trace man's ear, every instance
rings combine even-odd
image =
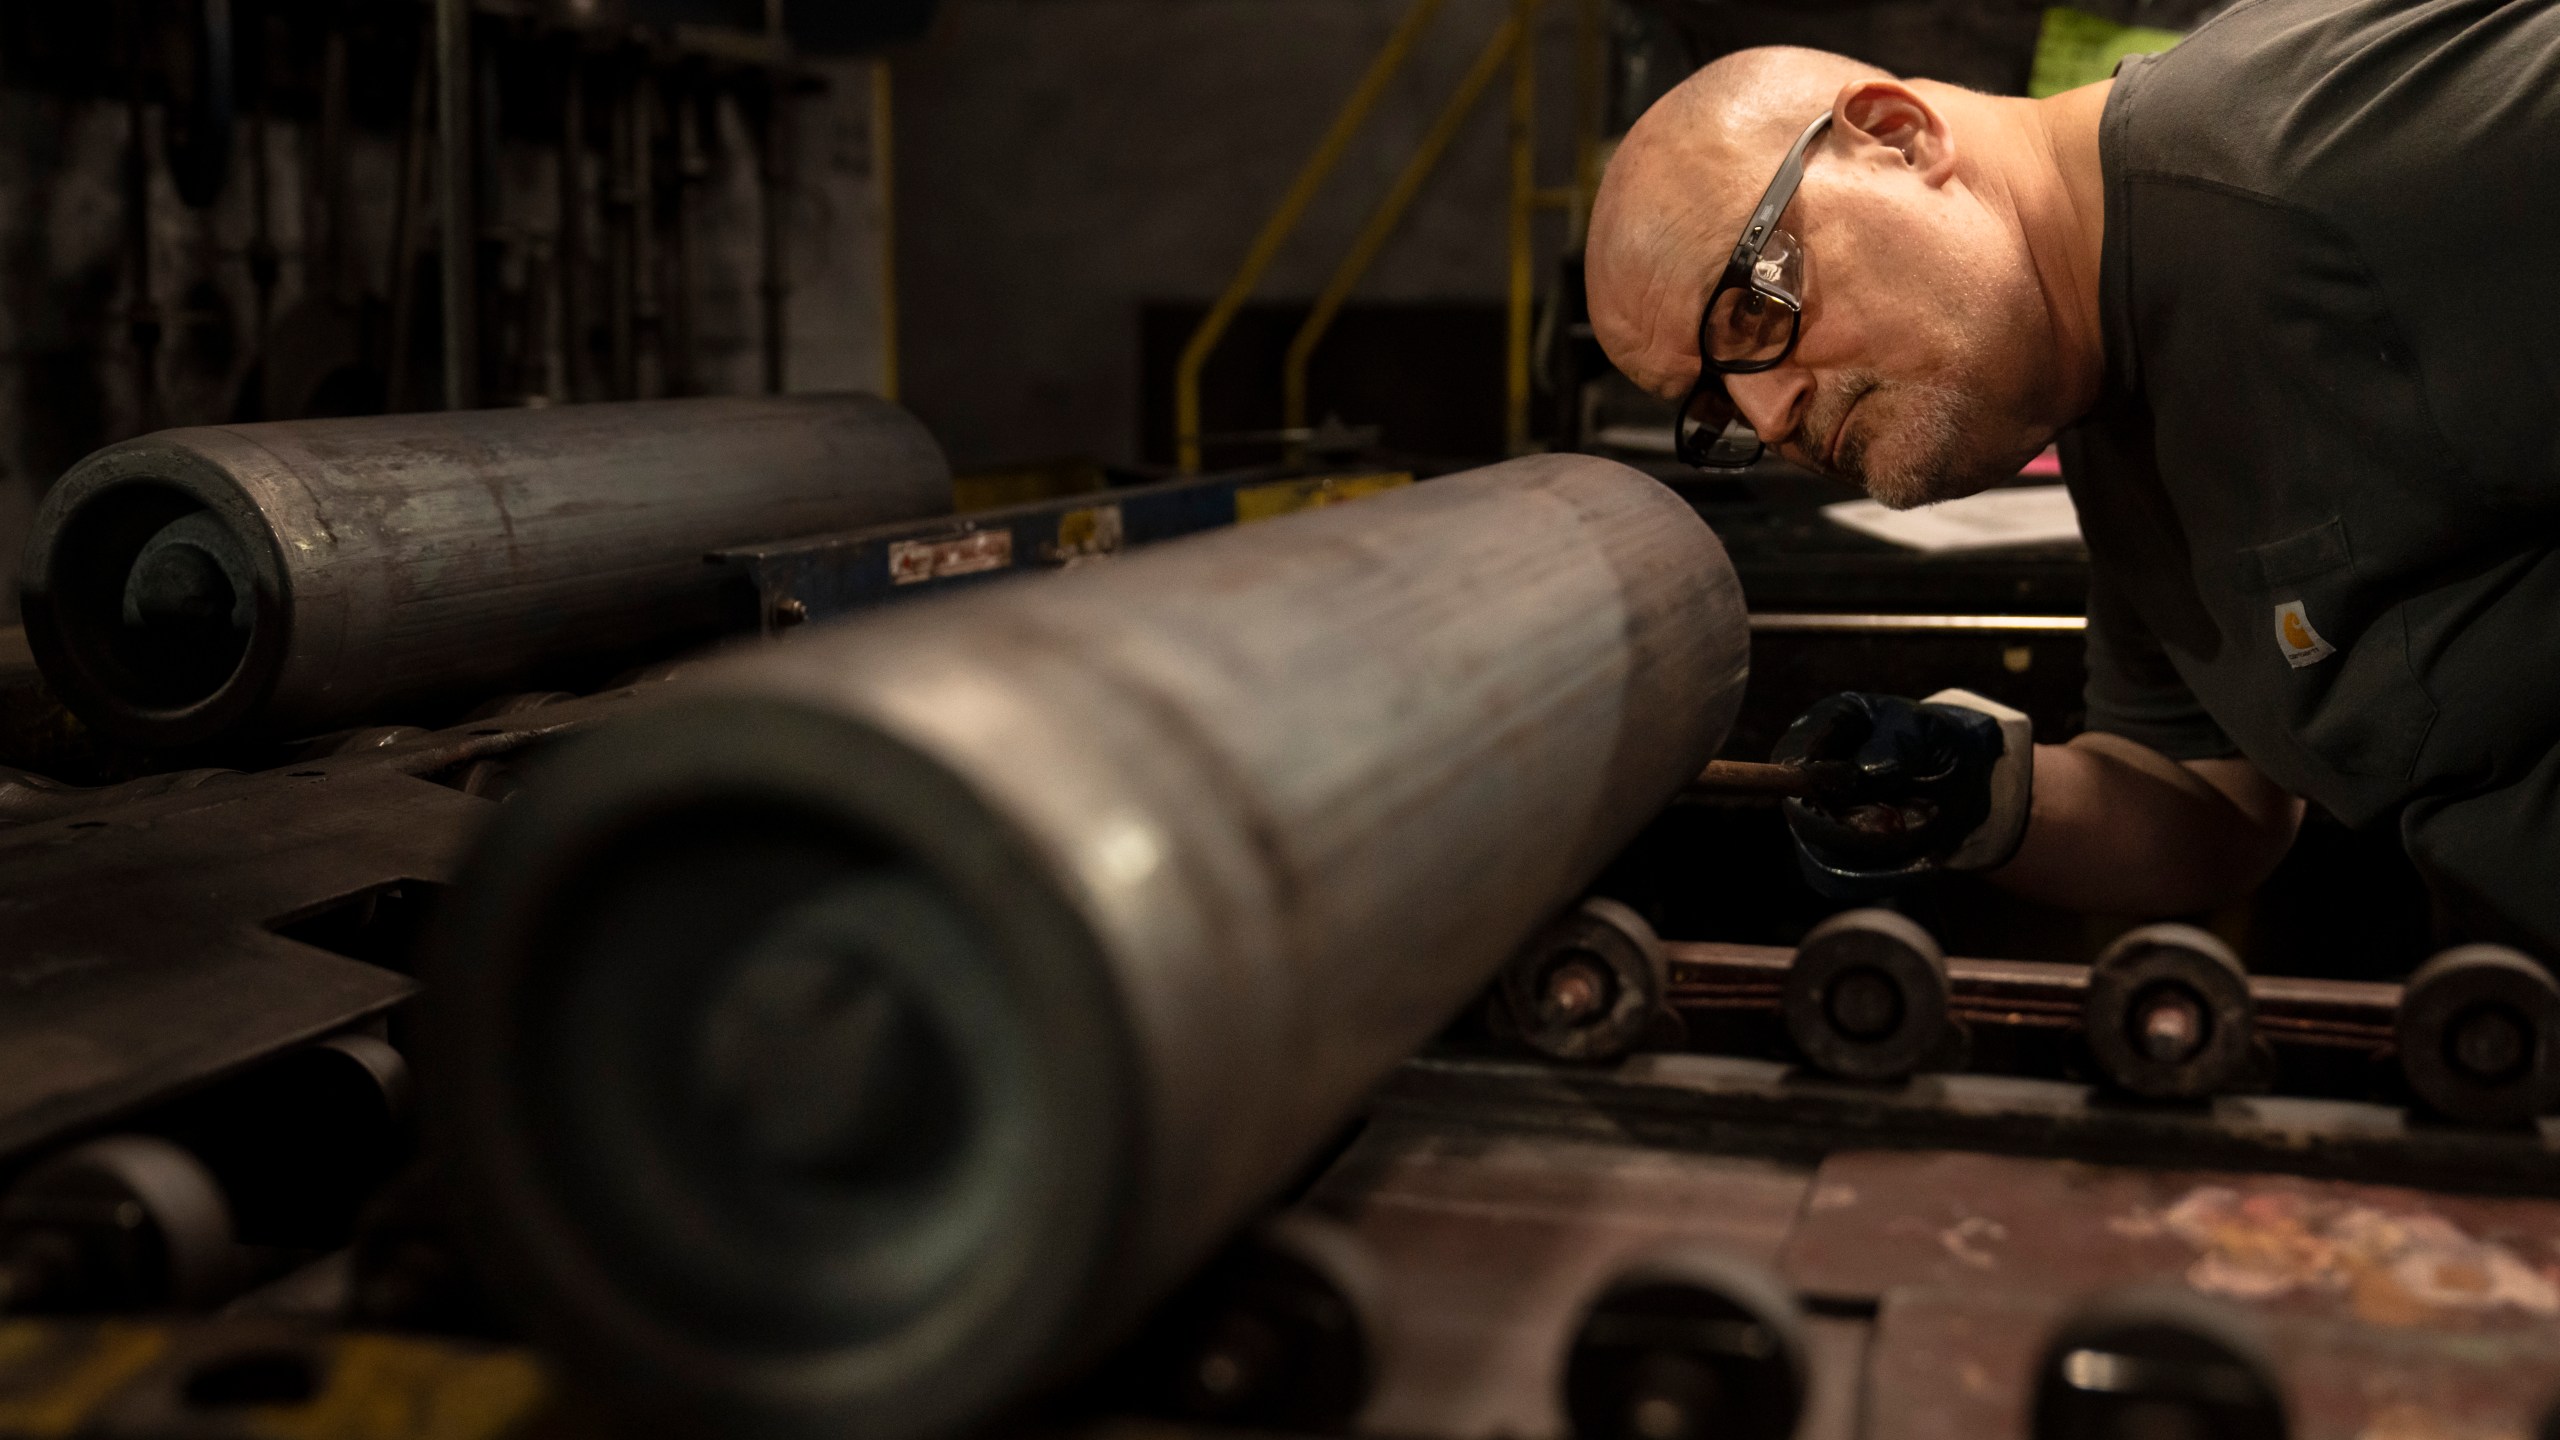
[[[1843,87],[1834,100],[1834,127],[1897,152],[1925,183],[1937,186],[1953,176],[1955,163],[1955,143],[1944,117],[1919,94],[1901,82],[1888,79],[1858,80]]]

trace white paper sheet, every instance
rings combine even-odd
[[[1895,511],[1867,499],[1823,506],[1823,514],[1834,523],[1893,544],[1928,553],[1939,553],[2077,541],[2081,537],[2075,511],[2064,485],[2046,485],[1998,489],[1914,509]]]

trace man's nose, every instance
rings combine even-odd
[[[1791,361],[1768,371],[1726,376],[1727,394],[1764,444],[1775,447],[1798,441],[1812,392],[1810,375]]]

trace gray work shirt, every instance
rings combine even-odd
[[[2107,200],[2100,302],[2108,367],[2102,402],[2063,439],[2064,468],[2093,558],[2088,724],[2182,759],[2243,754],[2278,783],[2354,825],[2393,823],[2438,890],[2493,931],[2560,961],[2560,400],[2560,4],[2467,0],[2244,0],[2166,54],[2127,62],[2104,109],[2100,141]]]

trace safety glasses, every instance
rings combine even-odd
[[[1675,417],[1675,453],[1682,462],[1698,468],[1738,468],[1758,459],[1763,444],[1731,400],[1724,377],[1769,370],[1786,361],[1798,342],[1802,317],[1803,246],[1798,236],[1778,226],[1803,177],[1806,153],[1833,120],[1827,110],[1800,133],[1752,213],[1716,287],[1702,310],[1698,331],[1699,373]]]

